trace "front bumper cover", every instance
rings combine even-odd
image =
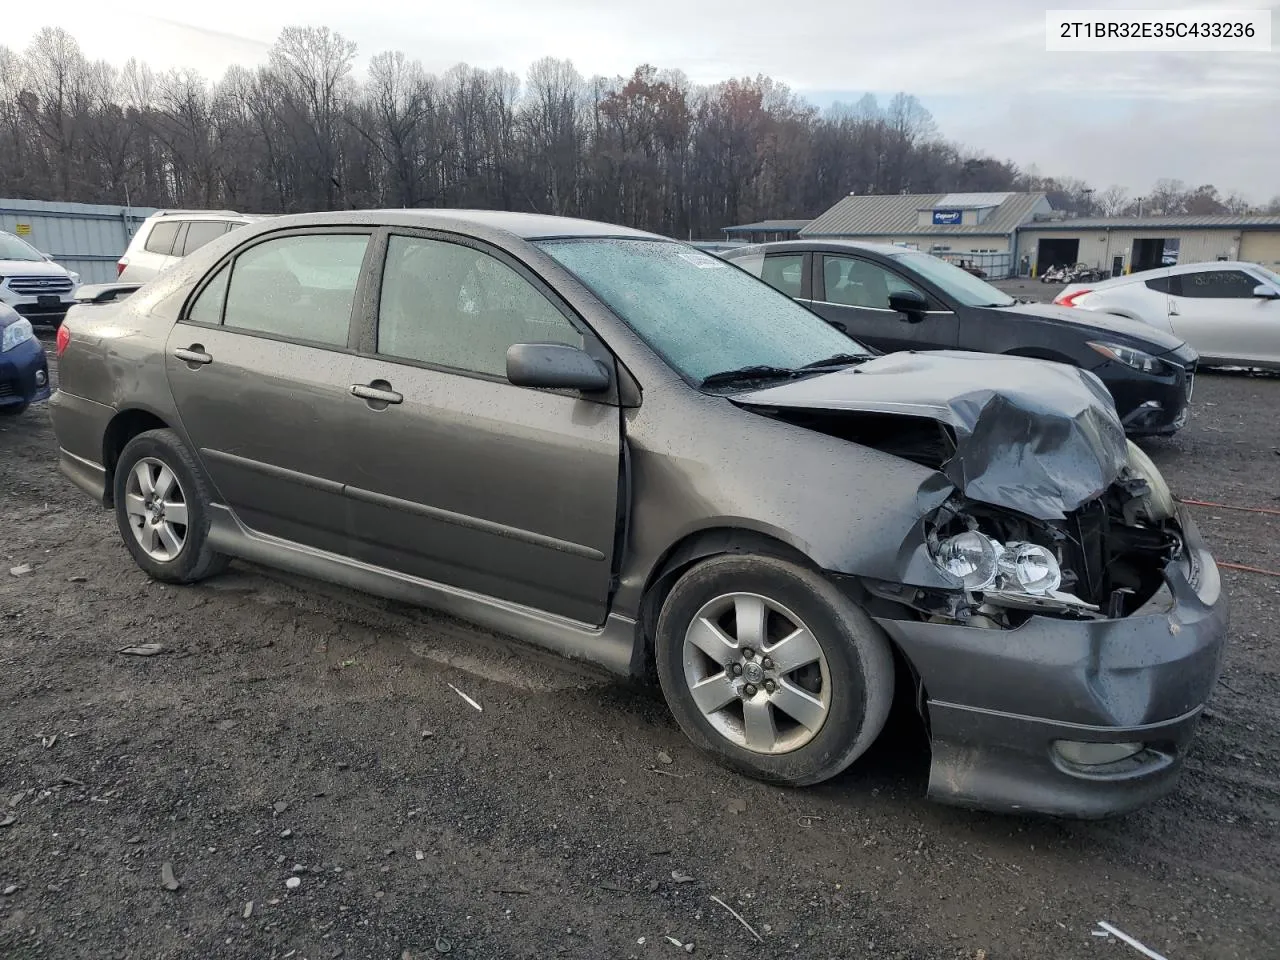
[[[38,340],[32,339],[0,354],[0,406],[24,405],[48,399],[51,394],[51,390],[47,359],[44,349]]]
[[[932,751],[929,796],[943,802],[1010,812],[1030,812],[1080,817],[1103,817],[1133,810],[1168,792],[1175,784],[1200,714],[1218,678],[1229,611],[1217,568],[1191,519],[1180,509],[1186,549],[1184,558],[1165,567],[1165,583],[1139,612],[1123,619],[1083,621],[1034,616],[1012,631],[876,617],[918,673],[925,692]],[[1142,743],[1146,749],[1134,759],[1090,768],[1064,762],[1052,746],[1058,740],[1092,743]]]

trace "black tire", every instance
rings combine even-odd
[[[783,559],[762,555],[733,554],[715,557],[699,563],[684,574],[667,597],[658,620],[654,647],[660,683],[669,707],[686,735],[720,762],[743,773],[768,782],[796,786],[816,784],[839,774],[870,747],[885,725],[894,695],[894,666],[890,643],[873,621],[820,574]],[[809,741],[787,753],[761,753],[739,745],[716,729],[695,703],[684,670],[684,642],[689,625],[706,604],[721,596],[739,593],[757,594],[778,602],[799,616],[818,642],[827,663],[830,700],[825,720]]]
[[[28,402],[15,405],[7,405],[0,408],[0,417],[15,417],[24,413],[29,407]]]
[[[212,501],[210,488],[202,470],[180,439],[171,429],[157,429],[138,434],[125,446],[116,465],[113,478],[113,499],[118,528],[126,547],[140,567],[156,580],[180,584],[192,583],[223,572],[230,559],[212,550],[208,543],[210,517],[209,506]],[[188,513],[185,536],[181,548],[173,558],[166,561],[157,560],[145,551],[134,533],[126,507],[126,494],[129,475],[143,458],[156,459],[174,473],[185,499]]]

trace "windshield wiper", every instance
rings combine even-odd
[[[771,379],[790,379],[799,375],[799,371],[790,368],[768,365],[752,365],[736,369],[722,371],[710,374],[701,381],[700,386],[704,388],[710,387],[730,385],[742,382]]]
[[[841,353],[803,365],[798,370],[809,370],[842,367],[872,359],[870,355],[864,354],[857,355],[845,353]]]

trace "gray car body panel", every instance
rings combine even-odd
[[[955,476],[767,415],[769,406],[886,410],[866,386],[838,397],[859,375],[820,375],[779,388],[729,396],[703,393],[685,381],[583,285],[529,239],[566,236],[649,237],[626,228],[504,213],[375,212],[274,218],[217,239],[120,302],[74,308],[68,320],[72,340],[62,365],[64,391],[52,407],[63,471],[79,486],[108,501],[105,443],[115,417],[146,415],[176,430],[216,481],[211,542],[225,553],[430,606],[628,675],[646,667],[644,615],[647,590],[675,561],[749,544],[776,543],[836,577],[864,578],[936,588],[949,586],[927,555],[923,521],[959,487],[987,494],[993,503],[1052,514],[1077,502],[1114,470],[1113,413],[1099,418],[1093,381],[1073,369],[1054,376],[1075,378],[1074,408],[1055,410],[1023,389],[990,389],[970,358],[920,354],[914,400],[899,390],[898,401],[954,430],[976,468]],[[343,464],[344,450],[330,436],[352,437],[369,424],[369,406],[339,389],[391,370],[412,383],[404,368],[371,352],[375,302],[365,284],[357,293],[348,348],[331,350],[323,368],[293,351],[295,344],[176,322],[194,285],[242,246],[281,231],[369,227],[378,244],[385,230],[447,235],[504,257],[554,293],[613,364],[620,389],[600,400],[506,386],[491,398],[490,420],[519,419],[538,397],[551,397],[550,415],[616,431],[617,454],[588,469],[593,484],[611,484],[589,512],[556,527],[544,503],[560,465],[610,433],[572,434],[548,447],[540,479],[504,514],[472,497],[449,504],[415,502],[410,488],[379,487],[375,470]],[[1055,631],[1074,631],[1094,651],[1118,634],[1133,635],[1133,657],[1115,672],[1163,685],[1168,655],[1151,631],[1169,632],[1160,618],[1077,623],[1037,618],[1051,645]],[[886,619],[881,624],[908,658],[920,657],[923,687],[971,674],[971,628],[920,632],[915,621]],[[387,557],[355,546],[389,536],[395,516],[427,530],[457,530],[456,556],[390,570]],[[216,334],[216,360],[232,368],[225,379],[175,405],[173,379],[191,371],[170,359],[175,347],[210,346]],[[1005,642],[1005,678],[1017,677],[1020,663],[1049,679],[1058,670],[1069,690],[1087,660],[1056,664],[1037,644],[1021,642]],[[1041,477],[1041,490],[1017,494],[1017,443],[1033,451],[1037,443],[1083,480]],[[457,442],[448,452],[465,470],[492,470],[538,454],[535,423],[510,462]],[[321,422],[313,394],[283,402],[284,380],[303,376],[278,364],[305,366],[339,391],[327,393]],[[1096,702],[1061,698],[1045,722],[1086,725],[1104,719],[1105,683]],[[273,445],[295,431],[311,436],[322,421],[327,450],[299,451],[291,462],[271,462]],[[1010,806],[997,781],[983,782],[979,771],[965,790],[938,792],[945,799]],[[491,576],[494,551],[508,551],[501,563],[536,564],[551,557],[576,561],[529,572],[522,582]],[[404,444],[396,458],[407,474],[440,468],[425,445]],[[574,595],[568,581],[590,564],[605,564],[612,573],[589,588],[598,596]],[[233,504],[267,491],[274,526]],[[939,715],[954,707],[1001,713],[982,704],[980,681],[972,704],[935,697]],[[227,436],[201,445],[192,434],[209,435],[208,421],[231,415]],[[449,415],[456,433],[475,425],[456,404]],[[436,378],[459,375],[415,368],[427,393]],[[362,531],[356,519],[367,506],[381,509]],[[1203,643],[1217,650],[1222,634],[1207,628]],[[615,510],[606,518],[598,507],[612,496]],[[395,424],[395,408],[376,412]]]

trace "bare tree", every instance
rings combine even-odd
[[[822,114],[782,84],[762,75],[700,87],[678,72],[643,65],[627,76],[585,80],[568,60],[544,59],[534,63],[523,83],[511,72],[458,65],[437,77],[394,50],[373,56],[365,76],[355,75],[355,45],[325,28],[290,27],[281,32],[264,65],[253,71],[234,66],[214,85],[189,69],[159,74],[135,60],[117,71],[104,63],[89,63],[67,31],[46,28],[20,53],[0,47],[0,194],[53,199],[233,207],[262,213],[380,205],[493,207],[595,217],[685,237],[714,235],[725,224],[750,219],[814,216],[848,193],[1043,190],[1060,210],[1113,215],[1135,208],[1121,187],[1095,193],[1077,177],[1051,177],[968,151],[942,138],[929,112],[908,93],[834,104]],[[1144,199],[1144,211],[1239,212],[1249,207],[1242,197],[1166,179]]]
[[[1127,189],[1119,185],[1111,185],[1105,190],[1095,195],[1095,205],[1102,216],[1111,217],[1121,215],[1129,205],[1129,195]]]

